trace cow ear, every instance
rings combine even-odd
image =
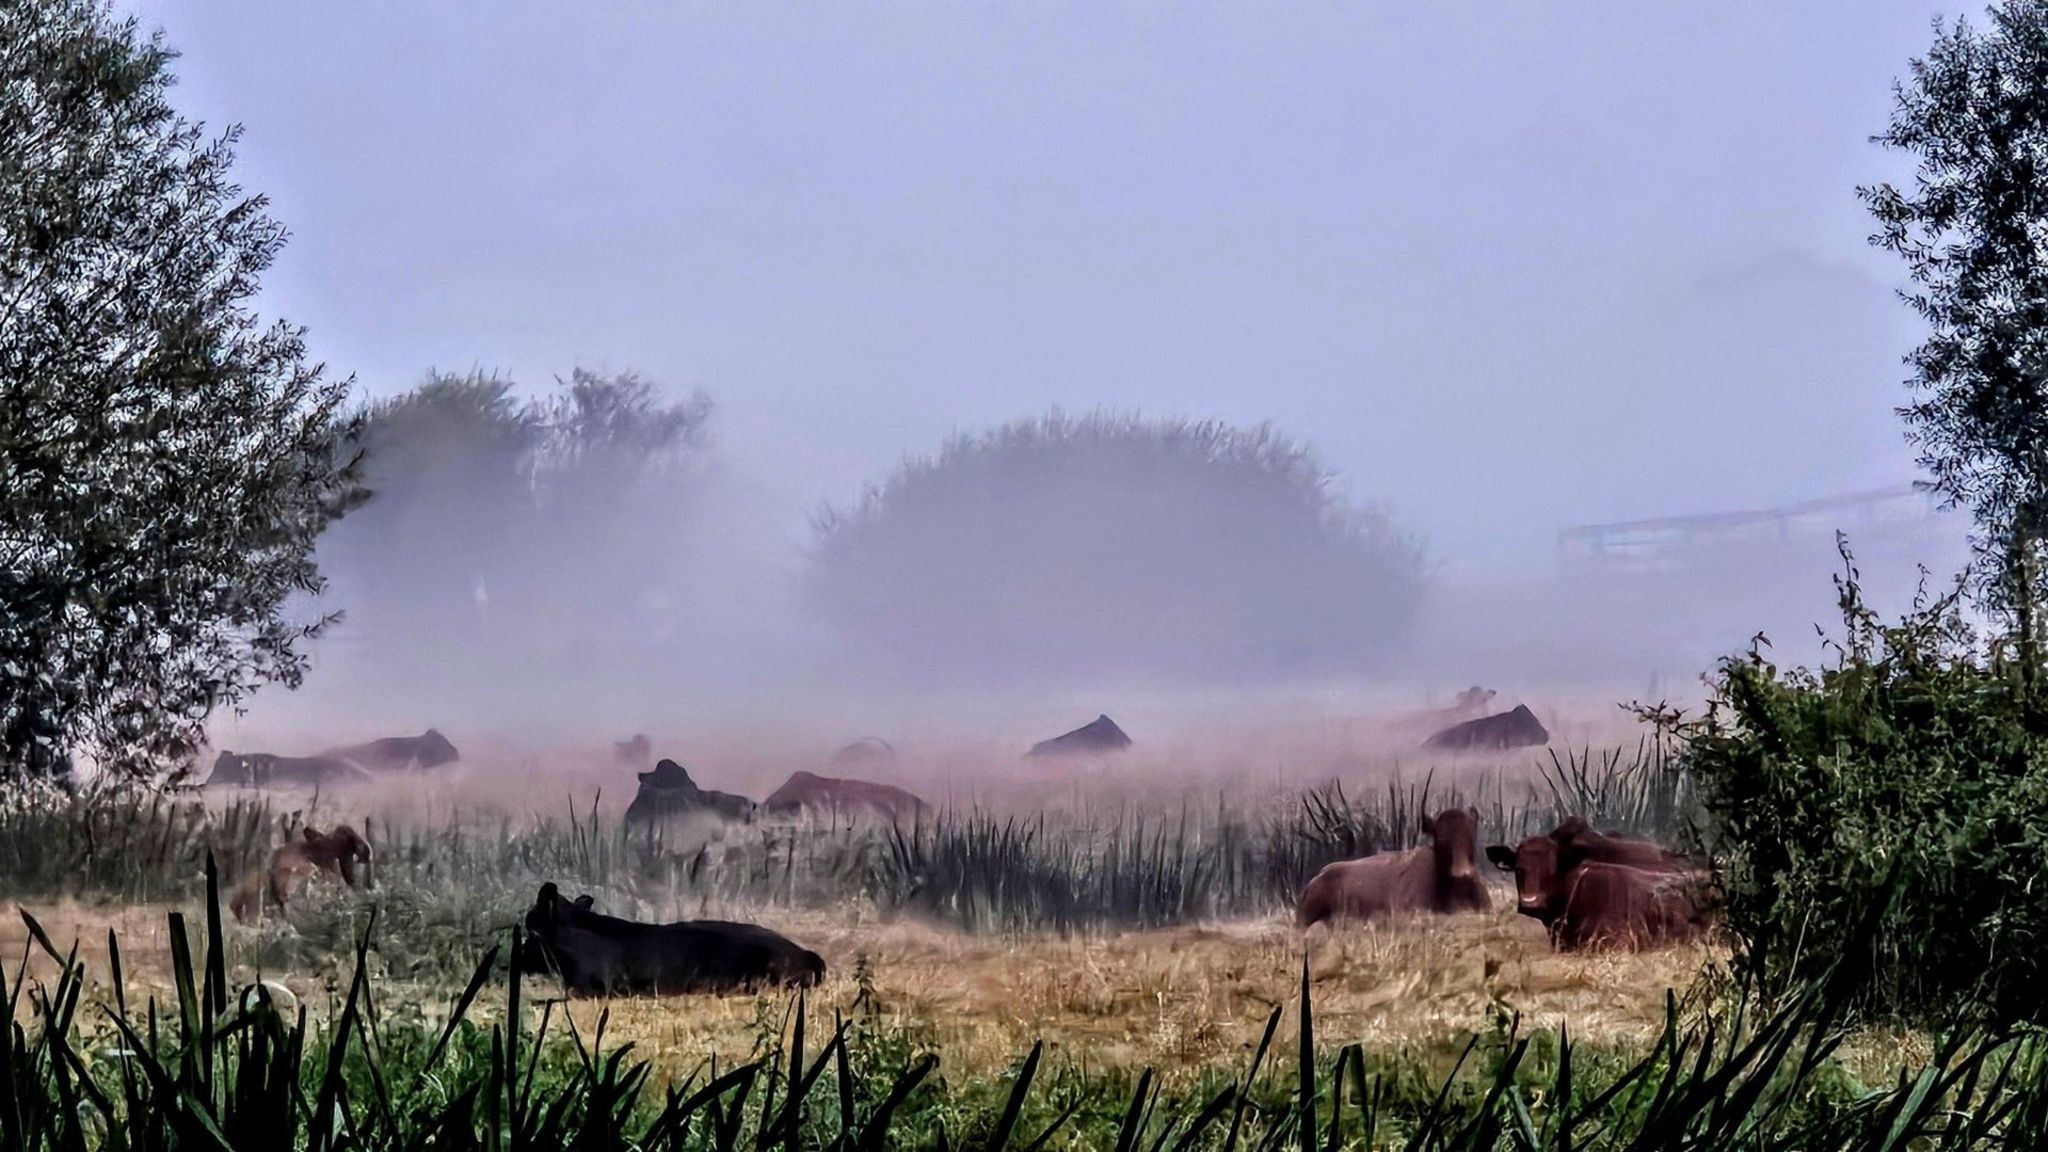
[[[1486,853],[1488,860],[1500,870],[1506,872],[1512,872],[1516,864],[1516,851],[1504,845],[1492,845],[1487,848]]]
[[[587,893],[578,896],[574,901],[574,905],[580,909],[587,911],[592,910],[594,903],[594,897]]]
[[[1435,836],[1435,823],[1434,818],[1426,814],[1421,817],[1419,827],[1421,832],[1426,836]]]

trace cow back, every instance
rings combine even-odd
[[[1692,874],[1601,863],[1585,863],[1565,875],[1562,913],[1550,928],[1559,948],[1567,950],[1641,950],[1698,936],[1706,921]]]

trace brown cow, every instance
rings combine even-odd
[[[1649,840],[1615,836],[1598,832],[1583,817],[1573,816],[1563,822],[1549,835],[1560,847],[1560,864],[1565,870],[1582,861],[1616,864],[1658,871],[1686,871],[1695,866],[1687,858]]]
[[[1515,875],[1519,912],[1541,922],[1559,948],[1570,950],[1593,946],[1645,947],[1695,934],[1706,922],[1700,875],[1686,859],[1645,841],[1603,835],[1573,817],[1547,836],[1530,837],[1513,849],[1498,844],[1488,848],[1488,858],[1497,868]]]
[[[1562,907],[1550,926],[1551,939],[1561,951],[1604,950],[1641,950],[1689,940],[1705,931],[1711,919],[1691,874],[1587,862],[1564,876]]]
[[[231,895],[230,908],[236,919],[245,922],[261,913],[266,905],[262,898],[266,891],[279,911],[305,878],[318,871],[337,876],[353,888],[358,885],[357,864],[368,866],[373,858],[370,846],[350,825],[342,824],[324,834],[309,826],[303,830],[303,839],[286,843],[274,851],[267,869],[245,879]]]
[[[1433,840],[1430,846],[1328,864],[1304,888],[1297,910],[1297,926],[1306,929],[1319,922],[1344,917],[1366,920],[1408,911],[1443,913],[1489,910],[1490,900],[1476,869],[1475,848],[1480,816],[1476,808],[1446,810],[1422,821],[1421,831]]]
[[[885,784],[849,779],[823,777],[807,771],[797,771],[761,804],[771,814],[792,815],[806,812],[824,816],[870,812],[887,820],[914,820],[928,808],[925,802],[906,790]]]

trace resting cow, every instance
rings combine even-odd
[[[773,815],[847,816],[869,814],[891,821],[914,820],[928,808],[925,802],[906,790],[885,784],[847,779],[823,777],[807,771],[799,771],[762,802],[762,808]]]
[[[1685,858],[1646,841],[1607,836],[1574,817],[1548,835],[1529,838],[1513,849],[1500,845],[1488,847],[1488,860],[1515,877],[1519,912],[1540,921],[1560,949],[1622,948],[1639,949],[1689,938],[1704,930],[1710,920],[1701,873]]]
[[[685,921],[659,925],[639,923],[597,913],[588,894],[567,902],[552,882],[543,885],[525,919],[523,963],[558,975],[571,995],[666,995],[748,989],[764,985],[814,986],[827,971],[822,957],[759,925],[719,921]]]
[[[652,757],[651,743],[645,734],[636,734],[627,741],[614,741],[615,760],[620,763],[639,767],[651,763]]]
[[[1093,721],[1077,729],[1033,745],[1027,753],[1027,757],[1060,757],[1115,753],[1127,750],[1133,743],[1130,737],[1104,713]]]
[[[437,730],[430,728],[420,736],[386,737],[360,744],[327,750],[321,755],[342,759],[374,772],[394,772],[429,769],[458,761],[459,755],[453,744]]]
[[[700,788],[681,765],[672,759],[662,759],[652,772],[638,773],[639,789],[623,817],[628,825],[658,824],[693,816],[708,815],[727,821],[752,820],[755,804],[743,796]]]
[[[372,777],[368,771],[339,757],[327,754],[304,757],[281,756],[263,753],[238,754],[223,750],[216,760],[203,788],[237,787],[260,788],[332,788],[368,782]]]
[[[1526,705],[1518,705],[1510,711],[1477,718],[1452,725],[1432,735],[1425,743],[1427,748],[1452,750],[1502,749],[1539,746],[1549,743],[1549,733]]]
[[[887,767],[896,763],[897,755],[892,745],[878,737],[865,737],[839,749],[829,760],[834,767],[868,768]]]
[[[1550,936],[1560,950],[1641,950],[1690,939],[1704,932],[1710,920],[1692,874],[1636,868],[1588,861],[1564,876],[1560,909],[1550,926]]]
[[[1489,910],[1490,900],[1477,872],[1475,847],[1480,817],[1476,808],[1449,809],[1422,820],[1421,831],[1433,841],[1429,846],[1333,863],[1321,869],[1305,888],[1297,908],[1297,925],[1304,929],[1322,921],[1345,917],[1363,920],[1405,912],[1445,913]]]
[[[338,877],[351,887],[357,887],[361,878],[357,866],[368,867],[373,859],[370,845],[351,826],[343,824],[324,834],[309,826],[303,830],[303,839],[288,842],[274,851],[267,869],[245,879],[231,895],[230,908],[237,920],[245,922],[260,914],[266,905],[262,897],[267,893],[271,903],[281,912],[291,896],[312,873],[325,872]]]

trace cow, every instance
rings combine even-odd
[[[1561,863],[1572,864],[1581,860],[1621,865],[1658,871],[1688,871],[1695,866],[1689,859],[1649,840],[1614,836],[1598,832],[1583,817],[1571,816],[1560,823],[1549,835],[1560,847]]]
[[[223,749],[202,788],[242,787],[247,788],[334,788],[364,783],[374,778],[370,772],[340,757],[325,754],[306,757],[282,756],[264,753],[237,754]]]
[[[915,820],[929,808],[924,801],[904,789],[874,782],[825,777],[806,771],[797,771],[779,788],[762,802],[761,808],[773,815],[796,815],[806,813],[819,816],[848,815],[869,813],[891,821]]]
[[[1463,718],[1468,718],[1484,715],[1486,708],[1497,695],[1495,690],[1474,685],[1460,692],[1453,707],[1447,711]]]
[[[653,759],[650,740],[643,734],[636,734],[627,741],[614,741],[615,761],[637,768],[651,763]]]
[[[457,761],[460,755],[453,744],[438,730],[430,728],[418,736],[386,737],[359,744],[327,750],[320,755],[342,759],[374,772],[393,772],[431,769]]]
[[[1489,910],[1492,904],[1476,867],[1476,843],[1480,817],[1476,808],[1452,809],[1422,819],[1421,831],[1432,840],[1429,846],[1332,863],[1320,870],[1304,889],[1297,907],[1296,924],[1304,930],[1320,922],[1345,917],[1367,921],[1404,912],[1446,913]]]
[[[1550,735],[1526,705],[1517,705],[1513,710],[1456,723],[1430,736],[1425,742],[1426,748],[1452,750],[1483,749],[1499,750],[1518,747],[1540,746],[1549,742]]]
[[[886,741],[872,736],[863,738],[841,748],[830,757],[830,764],[835,767],[869,768],[888,767],[896,762],[897,756],[894,748]]]
[[[1548,835],[1528,838],[1513,849],[1498,844],[1487,848],[1488,860],[1516,878],[1518,912],[1539,921],[1560,950],[1619,947],[1643,948],[1696,936],[1712,920],[1703,885],[1704,875],[1683,857],[1648,842],[1599,834],[1582,820],[1573,817]]]
[[[1692,939],[1707,930],[1712,918],[1692,875],[1587,861],[1564,876],[1559,910],[1549,929],[1551,938],[1561,951],[1642,950]]]
[[[753,819],[755,803],[743,796],[700,788],[681,765],[672,759],[662,759],[652,772],[638,773],[639,789],[623,818],[628,825],[643,825],[665,822],[680,817],[708,814],[724,821],[747,821]]]
[[[1101,714],[1093,721],[1077,729],[1033,745],[1027,753],[1027,757],[1068,756],[1122,752],[1134,743],[1106,714]]]
[[[320,871],[337,877],[352,888],[367,879],[367,873],[358,871],[359,866],[366,870],[374,859],[369,843],[349,825],[340,825],[325,833],[309,826],[303,830],[302,839],[288,842],[274,851],[267,868],[246,878],[231,895],[230,909],[238,921],[246,922],[262,914],[265,893],[280,912],[305,879]]]
[[[644,924],[598,913],[589,894],[565,901],[554,883],[544,883],[524,920],[521,964],[557,975],[572,996],[667,995],[752,989],[764,985],[813,986],[823,979],[827,968],[821,956],[760,925],[720,921],[684,921],[667,924]]]

